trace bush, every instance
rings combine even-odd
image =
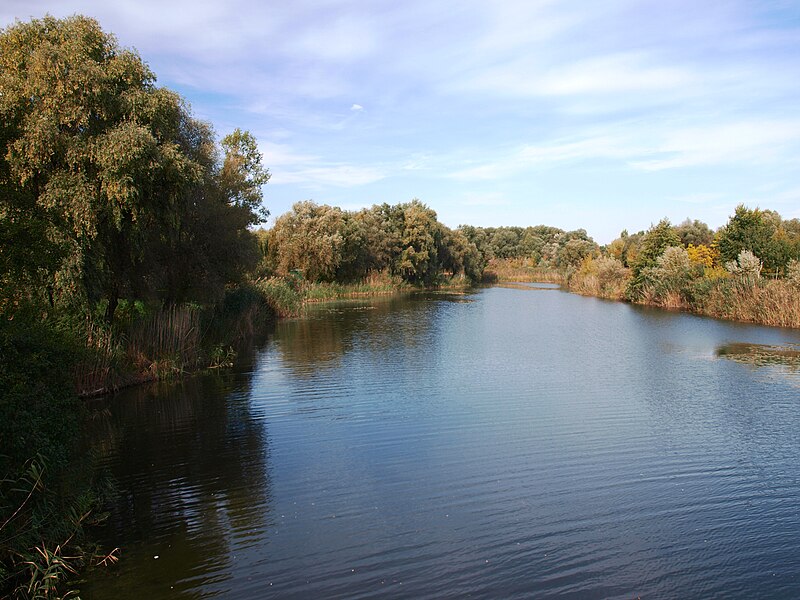
[[[603,256],[598,258],[587,257],[583,262],[580,268],[569,281],[570,290],[583,294],[591,295],[613,299],[623,299],[630,271],[616,258],[609,256]]]
[[[78,354],[76,344],[66,336],[39,323],[3,318],[0,324],[0,480],[0,596],[55,598],[57,584],[73,571],[72,564],[82,559],[80,551],[70,560],[65,555],[78,540],[81,527],[95,502],[90,469],[76,463],[82,408],[72,384],[72,369]]]
[[[726,269],[741,282],[749,286],[755,285],[760,278],[763,265],[762,261],[749,250],[742,250],[739,254],[736,260],[728,261],[725,265]]]
[[[303,303],[303,294],[286,279],[278,277],[272,277],[267,279],[262,279],[255,282],[255,287],[263,296],[267,304],[275,313],[278,317],[285,317],[296,316],[300,313]]]
[[[793,259],[788,262],[787,268],[786,279],[788,283],[796,287],[800,287],[800,261]]]

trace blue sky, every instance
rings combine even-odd
[[[5,1],[0,8],[1,25],[50,13],[58,17],[78,13],[93,16],[126,47],[135,47],[158,76],[159,84],[179,91],[191,104],[195,116],[211,122],[220,136],[239,126],[257,137],[272,179],[265,189],[265,204],[276,217],[304,198],[352,209],[383,202],[392,204],[418,198],[434,209],[446,225],[552,225],[568,229],[583,227],[600,243],[610,242],[622,229],[641,230],[665,216],[676,222],[692,216],[718,228],[740,203],[774,209],[789,219],[800,215],[800,1],[521,1],[496,2],[417,0],[255,2],[238,0],[224,2],[125,0]]]

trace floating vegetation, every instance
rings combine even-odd
[[[511,289],[530,290],[536,291],[543,290],[553,291],[554,290],[560,290],[561,288],[560,284],[555,283],[539,282],[525,283],[527,282],[499,282],[493,287],[498,287]]]
[[[800,345],[793,344],[782,346],[742,343],[731,343],[717,347],[716,356],[759,367],[777,366],[785,368],[794,373],[800,372]]]

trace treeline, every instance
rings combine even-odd
[[[474,283],[480,281],[485,264],[484,256],[461,230],[453,230],[440,223],[435,212],[417,200],[413,201],[392,206],[384,204],[353,212],[326,205],[318,205],[310,201],[296,203],[291,211],[281,216],[270,230],[259,232],[264,256],[260,271],[266,275],[287,276],[297,274],[312,282],[352,283],[363,280],[372,274],[384,272],[410,285],[432,286],[456,276]]]
[[[258,231],[263,257],[259,272],[263,275],[286,277],[296,274],[311,282],[353,283],[376,273],[385,273],[407,284],[430,286],[446,282],[457,276],[475,284],[481,281],[488,263],[496,259],[523,258],[542,268],[577,268],[586,257],[599,252],[599,247],[582,229],[568,232],[549,226],[484,228],[464,225],[452,230],[439,222],[435,212],[417,200],[392,206],[384,204],[353,212],[308,201],[295,204],[291,211],[278,218],[272,229]]]
[[[748,208],[740,204],[726,225],[714,232],[703,222],[688,220],[674,227],[666,218],[645,232],[629,234],[625,231],[610,244],[585,257],[577,269],[561,273],[562,280],[571,290],[586,294],[671,308],[677,308],[717,317],[779,326],[800,327],[800,219],[784,219],[775,211]]]
[[[268,180],[254,137],[238,129],[218,142],[212,127],[194,118],[180,95],[156,85],[156,77],[135,51],[123,48],[92,19],[77,16],[61,20],[50,17],[9,26],[0,35],[0,356],[0,597],[56,597],[55,584],[72,570],[72,554],[91,501],[91,488],[66,479],[77,453],[80,409],[75,391],[92,392],[131,380],[131,374],[147,378],[192,367],[230,362],[229,341],[235,326],[219,323],[222,318],[252,313],[260,297],[242,285],[262,258],[252,227],[265,219],[261,188]]]
[[[576,267],[586,257],[599,251],[599,247],[584,229],[565,231],[559,228],[542,225],[527,227],[492,227],[486,228],[463,225],[458,228],[470,241],[474,243],[482,256],[487,263],[496,259],[523,259],[533,266],[548,269],[567,269]]]

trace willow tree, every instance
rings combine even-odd
[[[237,131],[227,141],[225,162],[220,161],[211,129],[193,119],[178,94],[156,86],[156,77],[134,50],[124,49],[92,19],[78,16],[61,20],[51,17],[15,24],[0,32],[0,135],[3,151],[0,160],[0,231],[4,249],[0,265],[5,289],[17,282],[27,282],[29,295],[46,289],[50,303],[60,300],[78,301],[90,307],[106,302],[106,317],[112,319],[119,298],[159,295],[160,275],[153,270],[159,262],[168,262],[185,244],[187,228],[198,218],[192,211],[202,208],[226,206],[243,214],[241,219],[212,219],[216,227],[227,222],[238,233],[260,219],[256,207],[260,202],[260,187],[267,179],[251,136]]]
[[[294,203],[291,211],[278,218],[270,234],[270,247],[274,255],[273,259],[278,274],[285,275],[294,270],[300,270],[303,276],[310,281],[333,281],[342,259],[343,236],[341,231],[344,218],[343,210],[326,205],[318,205],[310,200]]]

